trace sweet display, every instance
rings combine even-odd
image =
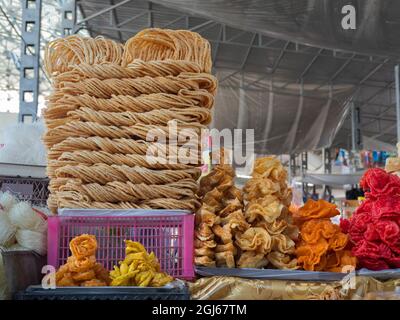
[[[400,177],[386,172],[383,169],[375,168],[365,172],[360,182],[361,187],[364,189],[366,198],[358,208],[350,219],[341,221],[341,227],[350,237],[353,246],[352,251],[353,255],[357,257],[360,267],[367,268],[371,270],[380,270],[394,268],[400,268]]]
[[[349,240],[348,236],[341,231],[340,226],[333,224],[330,219],[335,216],[340,214],[335,205],[323,200],[316,201],[309,199],[294,215],[295,222],[299,225],[300,229],[299,241],[296,247],[297,262],[304,270],[313,271],[348,272],[350,267],[356,268],[356,259],[347,248]]]
[[[153,251],[149,254],[143,246],[138,242],[134,242],[130,240],[125,240],[126,247],[125,251],[126,255],[124,260],[119,262],[119,266],[114,266],[114,270],[109,273],[112,280],[110,286],[134,286],[145,287],[149,286],[154,287],[161,287],[173,281],[173,278],[164,272],[160,272],[160,265]]]
[[[67,259],[67,263],[61,266],[56,273],[56,284],[58,287],[73,286],[94,287],[101,286],[106,286],[110,284],[109,272],[99,263],[96,260],[97,241],[95,236],[86,234],[83,234],[74,238],[70,242],[70,248],[72,255]]]
[[[211,55],[210,44],[196,33],[180,30],[145,29],[127,41],[124,45],[99,37],[94,39],[81,37],[75,35],[53,41],[48,46],[45,53],[45,69],[53,85],[53,93],[48,97],[47,107],[43,113],[47,130],[43,140],[48,150],[48,161],[47,172],[50,179],[48,206],[54,213],[59,208],[97,208],[120,209],[126,208],[181,209],[195,210],[199,205],[196,195],[200,173],[198,167],[201,162],[201,131],[211,120],[211,112],[217,87],[216,78],[211,75]],[[185,162],[180,161],[185,155]]]
[[[295,251],[295,241],[298,236],[298,231],[297,226],[293,225],[291,215],[288,209],[291,202],[292,193],[286,182],[287,178],[287,173],[279,160],[273,157],[264,157],[255,160],[252,178],[248,181],[244,187],[244,198],[246,202],[245,211],[245,218],[251,227],[245,231],[236,235],[236,243],[242,252],[237,265],[242,268],[257,268],[266,267],[284,269],[298,269],[297,262],[293,255]]]
[[[236,260],[238,256],[238,251],[234,242],[237,234],[245,231],[249,228],[249,224],[245,220],[243,212],[243,199],[241,191],[234,186],[234,181],[235,173],[232,167],[222,161],[222,163],[215,166],[211,172],[200,180],[200,188],[199,195],[202,200],[202,206],[196,213],[195,250],[195,264],[200,266],[213,267],[217,266],[222,267],[234,268],[236,265]],[[225,159],[222,155],[220,159]]]

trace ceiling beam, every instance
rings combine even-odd
[[[95,13],[91,15],[87,16],[75,24],[79,25],[84,23],[103,14],[115,9],[123,5],[132,1],[134,0],[122,0],[116,4],[109,6],[103,9],[98,11]],[[104,26],[100,26],[101,28]]]

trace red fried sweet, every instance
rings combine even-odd
[[[358,258],[359,266],[373,270],[379,270],[400,267],[400,178],[381,169],[370,169],[363,176],[360,183],[366,193],[366,199],[357,209],[351,219],[341,221],[341,229],[350,236],[352,247],[352,254]]]

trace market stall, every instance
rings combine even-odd
[[[11,154],[26,159],[46,156],[46,165],[0,163],[0,298],[20,300],[109,300],[319,299],[325,300],[374,299],[400,299],[400,158],[388,157],[385,169],[372,167],[352,174],[307,173],[307,151],[323,148],[321,164],[325,166],[332,160],[326,151],[336,140],[355,95],[368,88],[356,88],[353,83],[334,81],[349,64],[372,63],[374,68],[358,82],[360,86],[392,60],[361,56],[370,37],[359,37],[358,55],[334,54],[333,59],[345,59],[345,64],[335,69],[332,77],[324,68],[325,79],[319,84],[317,75],[308,81],[303,79],[317,59],[330,60],[321,50],[300,70],[300,76],[279,66],[286,55],[290,56],[283,65],[294,63],[303,52],[297,41],[307,41],[295,29],[267,31],[269,24],[244,22],[244,38],[224,27],[219,38],[210,42],[204,34],[209,23],[196,16],[191,18],[196,26],[173,28],[151,9],[150,19],[157,19],[160,28],[141,26],[134,35],[116,28],[129,22],[119,22],[117,9],[126,4],[131,13],[139,8],[122,1],[99,11],[87,1],[81,2],[88,10],[80,22],[75,21],[75,11],[63,9],[63,24],[72,34],[54,39],[45,46],[42,67],[51,87],[41,114],[44,127],[37,146],[27,140],[16,149],[10,148],[16,139],[10,139],[0,149],[0,159]],[[334,186],[359,185],[365,195],[357,204],[351,216],[341,215],[340,208],[329,200],[309,199],[301,203],[294,202],[295,183]],[[238,37],[248,50],[237,71],[230,70],[240,59],[219,58],[214,42],[226,47],[227,38]],[[247,67],[251,54],[262,57],[267,37],[280,35],[287,43],[275,48],[280,52]],[[116,29],[92,30],[90,35],[77,34],[76,24],[89,26],[112,11]],[[305,32],[314,29],[304,23],[303,30],[313,42],[323,43],[329,48],[333,45],[323,31]],[[190,0],[184,10],[203,16],[211,4],[206,1],[198,7]],[[301,177],[289,178],[288,167],[301,155]],[[208,129],[256,129],[229,135],[219,136]],[[250,176],[239,177],[238,153],[251,171]],[[212,16],[221,23],[228,17],[217,7]],[[30,105],[21,104],[22,119],[35,109]],[[382,53],[385,48],[373,47],[367,54]],[[262,62],[267,71],[261,78],[257,69]],[[179,7],[180,1],[171,1],[171,7]],[[263,7],[260,1],[254,1],[254,8]],[[252,153],[242,156],[242,147]],[[23,59],[21,69],[30,68]],[[216,48],[226,56],[226,48]],[[38,75],[39,64],[32,67]],[[361,74],[358,67],[354,66],[354,73]],[[286,163],[277,156],[284,154]]]

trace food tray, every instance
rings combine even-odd
[[[325,282],[330,281],[341,281],[348,273],[310,271],[298,270],[288,270],[266,269],[242,268],[219,268],[195,267],[196,274],[203,276],[233,276],[237,277],[258,279],[273,280],[312,281],[316,282],[321,281]],[[355,274],[359,276],[367,276],[382,280],[393,279],[400,278],[400,269],[394,269],[378,271],[373,271],[365,269],[357,270]]]
[[[146,287],[62,287],[54,289],[44,289],[40,286],[31,286],[15,295],[15,300],[190,300],[190,293],[188,288],[182,281],[175,281],[161,288]]]

